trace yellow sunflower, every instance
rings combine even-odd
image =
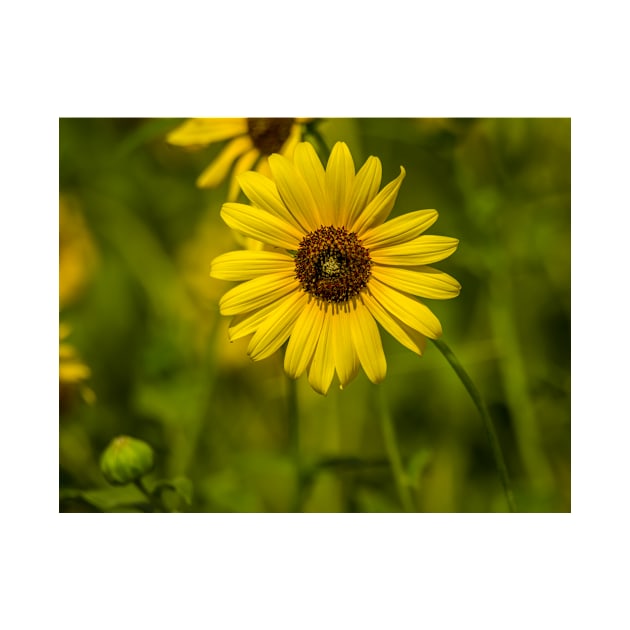
[[[60,409],[65,410],[71,405],[74,395],[78,392],[84,401],[91,404],[95,401],[95,393],[84,383],[91,377],[91,370],[80,358],[75,348],[65,340],[70,334],[71,330],[69,326],[60,322],[59,327],[59,377]]]
[[[59,200],[59,306],[63,308],[75,302],[85,290],[98,262],[98,253],[93,239],[83,217],[79,203],[75,198],[65,195],[60,195]]]
[[[202,173],[197,180],[197,186],[204,188],[214,188],[223,181],[234,163],[228,194],[228,200],[232,201],[237,198],[239,190],[236,176],[253,168],[262,174],[269,175],[268,157],[275,152],[290,157],[302,136],[304,123],[311,119],[301,118],[194,118],[187,121],[168,134],[167,142],[174,145],[188,147],[203,147],[221,141],[230,140],[218,156]]]
[[[227,291],[219,302],[221,314],[233,317],[228,331],[231,341],[253,333],[247,352],[254,361],[269,357],[288,340],[284,360],[285,372],[295,379],[306,371],[310,385],[319,393],[326,394],[336,373],[342,388],[356,376],[360,365],[373,383],[381,382],[386,374],[386,362],[377,322],[404,346],[421,356],[428,338],[438,338],[442,333],[440,322],[427,306],[415,298],[447,299],[458,296],[461,286],[453,277],[428,265],[446,258],[457,249],[457,238],[422,234],[438,219],[436,210],[419,210],[387,221],[406,171],[402,168],[399,176],[380,190],[382,167],[379,159],[371,156],[357,173],[347,144],[338,142],[333,149],[325,170],[310,143],[299,143],[295,150],[293,162],[278,154],[269,158],[272,180],[254,171],[242,174],[238,181],[252,204],[224,203],[220,214],[230,228],[273,247],[273,251],[233,251],[212,260],[211,275],[219,279],[244,282]]]

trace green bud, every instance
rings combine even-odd
[[[119,436],[112,441],[102,454],[100,462],[101,470],[107,481],[114,485],[123,485],[137,480],[152,469],[154,465],[154,456],[153,449],[143,441],[126,436]]]

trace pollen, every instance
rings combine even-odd
[[[343,303],[355,296],[366,286],[369,279],[372,262],[367,249],[363,247],[356,234],[348,231],[345,227],[322,226],[317,230],[306,235],[299,244],[295,259],[296,277],[304,290],[319,299],[333,303]]]
[[[322,267],[323,276],[329,278],[338,276],[340,274],[342,267],[335,257],[331,256],[323,262]]]
[[[264,155],[270,155],[273,153],[279,153],[290,134],[295,119],[291,118],[247,118],[248,133],[255,147]]]

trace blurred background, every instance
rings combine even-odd
[[[98,466],[101,453],[119,434],[139,438],[154,447],[156,466],[150,478],[174,480],[188,489],[169,498],[171,510],[201,512],[402,512],[385,450],[376,408],[376,389],[362,373],[342,392],[333,386],[325,398],[313,392],[303,376],[298,382],[300,476],[292,444],[297,430],[288,422],[288,388],[280,354],[255,364],[246,357],[247,338],[230,344],[227,338],[228,319],[218,316],[218,299],[233,284],[209,278],[210,260],[240,245],[218,215],[227,194],[228,180],[214,190],[196,188],[196,178],[222,148],[222,143],[195,150],[167,145],[165,135],[183,121],[176,119],[59,119],[60,410],[59,429],[60,511],[120,511],[137,509],[137,488],[108,486]],[[429,233],[460,238],[459,251],[436,266],[461,281],[462,295],[451,301],[426,301],[442,322],[444,338],[464,365],[487,402],[502,444],[519,511],[570,512],[570,119],[324,119],[317,127],[330,148],[337,139],[348,143],[358,168],[370,154],[382,159],[384,184],[396,177],[402,164],[407,172],[392,215],[434,207],[441,215]],[[430,343],[421,359],[381,331],[389,369],[383,388],[393,416],[417,511],[432,512],[502,512],[507,506],[482,421],[463,386],[437,349]]]

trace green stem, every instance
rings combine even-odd
[[[181,457],[187,475],[194,476],[193,467],[203,460],[202,451],[204,442],[201,438],[202,434],[208,430],[211,423],[215,416],[215,387],[218,373],[217,346],[221,324],[217,315],[208,338],[203,370],[205,406],[201,408],[190,430],[190,438],[186,441],[189,445],[181,448],[186,449]]]
[[[498,364],[511,414],[519,451],[526,472],[537,492],[544,492],[553,482],[550,466],[542,449],[537,419],[529,392],[527,372],[518,331],[515,326],[516,318],[513,288],[507,276],[489,267],[489,312],[496,339],[500,339],[501,354]],[[508,269],[508,262],[498,265],[499,269]]]
[[[330,151],[323,137],[319,131],[316,126],[317,122],[316,120],[314,123],[307,125],[306,134],[312,136],[319,148],[321,153],[328,159],[330,155]]]
[[[382,385],[377,387],[378,393],[378,403],[385,446],[401,503],[406,512],[414,512],[415,510],[406,474],[403,467],[398,445],[395,428],[386,398],[384,390]]]
[[[432,340],[435,345],[440,351],[454,370],[468,392],[479,412],[483,421],[494,456],[495,462],[503,487],[510,512],[517,512],[512,490],[500,443],[489,412],[481,395],[462,365],[449,347],[444,341],[438,340]]]
[[[298,408],[297,393],[297,382],[294,378],[287,377],[287,414],[290,446],[291,452],[294,460],[297,473],[296,488],[294,499],[293,512],[301,512],[303,499],[304,487],[304,474],[301,457],[300,448],[300,432]]]
[[[163,511],[161,505],[159,505],[155,497],[149,492],[141,478],[138,478],[133,482],[136,487],[145,495],[154,511]]]

